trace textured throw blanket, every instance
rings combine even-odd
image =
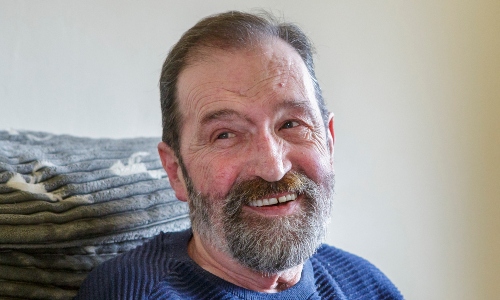
[[[106,139],[95,139],[26,131],[0,131],[0,299],[71,299],[76,293],[81,282],[92,268],[124,251],[132,249],[162,231],[177,231],[189,227],[188,210],[186,204],[176,199],[167,179],[156,150],[158,138]]]

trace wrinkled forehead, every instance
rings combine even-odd
[[[270,92],[275,87],[284,87],[303,92],[302,97],[315,98],[313,82],[301,57],[290,45],[280,39],[269,39],[265,42],[260,42],[244,48],[219,49],[209,48],[197,49],[196,54],[191,57],[189,63],[179,76],[178,89],[178,97],[181,107],[189,103],[197,96],[203,98],[204,93],[218,89],[225,90],[247,97],[252,97],[264,91]]]

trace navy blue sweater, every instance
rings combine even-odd
[[[375,267],[364,259],[327,245],[322,245],[318,250],[304,265],[300,281],[292,287],[284,291],[272,294],[250,291],[225,281],[199,267],[187,254],[187,246],[192,234],[191,230],[174,233],[162,233],[149,242],[133,250],[104,263],[92,271],[83,283],[76,298],[97,300],[140,299],[403,299],[396,287]]]

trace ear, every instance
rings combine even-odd
[[[158,145],[158,151],[163,167],[167,173],[170,184],[174,191],[177,198],[182,201],[187,201],[188,197],[187,196],[188,194],[185,182],[179,162],[172,148],[170,148],[165,142],[160,142]]]
[[[334,115],[333,113],[329,113],[328,132],[329,133],[327,133],[330,152],[331,158],[331,162],[333,166],[334,148],[335,137],[334,130]]]

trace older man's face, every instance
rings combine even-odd
[[[192,210],[193,228],[201,237],[236,256],[245,254],[234,253],[256,250],[249,256],[262,255],[264,250],[273,245],[251,245],[282,242],[283,246],[274,252],[279,256],[288,248],[297,248],[303,238],[302,233],[315,236],[306,242],[314,250],[322,236],[329,211],[333,188],[333,122],[326,130],[316,100],[312,81],[300,56],[288,45],[281,41],[272,40],[252,50],[226,51],[214,50],[206,57],[189,66],[181,73],[178,83],[179,106],[183,122],[181,130],[180,151],[189,183],[186,189]],[[297,263],[296,261],[270,267],[260,262],[244,262],[249,267],[262,271],[276,271]],[[240,244],[253,238],[244,249],[237,249],[228,244]],[[247,235],[240,234],[234,230],[245,231]]]

